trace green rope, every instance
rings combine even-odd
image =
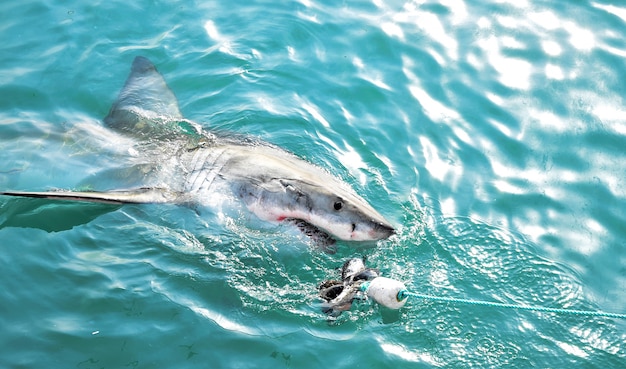
[[[405,290],[403,290],[398,293],[397,299],[400,301],[410,296],[426,300],[429,300],[441,302],[458,303],[482,306],[508,308],[522,310],[528,310],[561,314],[566,314],[586,316],[590,316],[607,317],[621,319],[626,319],[626,314],[614,313],[598,311],[579,310],[575,310],[559,308],[552,308],[539,306],[521,305],[483,301],[462,299],[449,297],[442,297],[415,293]]]

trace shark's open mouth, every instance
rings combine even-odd
[[[333,255],[336,251],[336,240],[331,236],[327,233],[314,225],[305,221],[301,219],[293,218],[289,218],[284,221],[289,222],[297,226],[300,231],[313,240],[317,246],[318,246],[325,252]]]

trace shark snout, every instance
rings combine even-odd
[[[385,223],[378,222],[375,222],[370,233],[372,239],[377,240],[385,239],[395,234],[396,232],[394,228],[390,225]]]
[[[343,238],[343,239],[355,241],[376,241],[388,238],[396,233],[395,228],[385,221],[376,220],[372,219],[372,220],[352,224],[352,231],[348,237]]]

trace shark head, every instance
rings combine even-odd
[[[255,164],[241,162],[237,165],[230,165],[229,171],[239,172],[238,177],[246,179],[240,181],[239,195],[251,211],[264,220],[277,221],[293,220],[306,234],[322,232],[335,239],[350,241],[374,241],[388,238],[395,233],[394,227],[365,200],[358,195],[344,182],[318,167],[289,154],[266,155],[265,150],[258,147],[254,149],[242,148],[243,151],[256,150]]]
[[[372,241],[385,239],[395,233],[393,226],[363,199],[345,187],[343,183],[336,183],[336,186],[321,185],[295,180],[281,180],[285,192],[291,199],[293,204],[290,209],[291,217],[304,221],[324,231],[335,238],[348,241]]]

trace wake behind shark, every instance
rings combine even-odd
[[[161,75],[147,58],[139,56],[134,59],[129,77],[103,122],[110,128],[140,140],[162,140],[167,147],[175,146],[173,157],[176,169],[169,180],[173,185],[165,187],[142,187],[137,189],[102,192],[59,191],[39,192],[3,191],[2,195],[117,204],[136,203],[170,203],[208,205],[217,193],[229,191],[232,196],[241,200],[249,210],[262,220],[274,222],[291,222],[313,239],[326,245],[333,244],[335,239],[354,241],[369,241],[387,238],[394,233],[394,227],[346,184],[322,169],[286,151],[266,143],[227,136],[222,137],[202,129],[199,125],[184,119],[180,112],[177,100]],[[164,160],[157,155],[153,161]]]

